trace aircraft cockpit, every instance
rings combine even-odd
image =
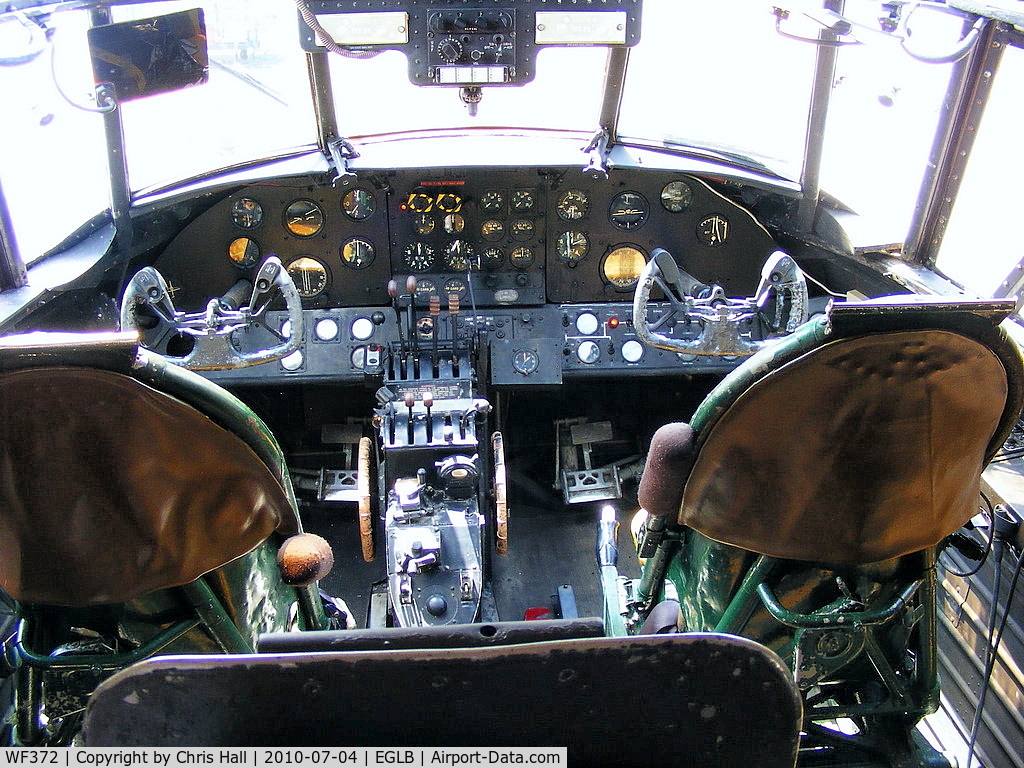
[[[6,601],[3,741],[20,745],[167,743],[383,744],[395,700],[420,701],[451,685],[452,712],[409,718],[409,738],[431,745],[513,742],[535,747],[565,731],[570,760],[621,765],[690,757],[698,763],[822,766],[955,765],[916,727],[940,707],[938,648],[952,559],[1020,549],[1012,493],[992,490],[990,463],[1002,461],[1024,403],[1018,264],[969,255],[1013,216],[980,216],[968,169],[984,102],[999,110],[998,65],[1013,79],[1024,37],[1021,14],[968,1],[678,4],[675,0],[222,0],[82,3],[17,0],[0,17],[11,44],[0,73],[23,107],[10,128],[21,153],[0,152],[0,589]],[[296,686],[320,703],[257,731],[244,725],[265,701],[296,695]],[[495,687],[542,714],[528,723],[488,722]],[[58,147],[70,147],[61,176],[41,173]],[[734,720],[746,701],[760,714],[749,727]],[[629,747],[647,727],[650,751]]]

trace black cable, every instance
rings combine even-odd
[[[995,620],[998,608],[998,593],[1000,581],[1003,543],[1000,539],[997,556],[992,608],[990,619],[988,653],[978,703],[972,725],[968,746],[968,754],[965,768],[970,768],[973,760],[985,702],[991,685],[991,678],[998,655],[998,650],[1010,613],[1015,593],[1024,564],[1024,552],[1018,558],[1016,568],[1010,584],[1006,607],[997,631],[995,625]]]
[[[984,552],[974,569],[964,572],[955,571],[946,565],[942,564],[943,569],[950,575],[962,578],[968,578],[977,574],[987,561],[992,551],[995,534],[995,513],[991,502],[985,494],[981,493],[981,497],[986,505],[988,518],[990,522],[990,532],[986,539]],[[943,554],[945,553],[946,546],[939,553],[940,562]],[[955,547],[955,543],[950,545]],[[952,537],[947,537],[947,540]]]

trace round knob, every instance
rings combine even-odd
[[[596,363],[600,356],[600,348],[595,342],[587,340],[581,343],[577,349],[577,357],[582,363],[591,364]]]
[[[623,358],[630,363],[635,363],[642,359],[644,352],[644,347],[640,342],[634,339],[630,339],[623,344],[621,349]]]
[[[432,616],[439,617],[444,615],[447,610],[447,602],[443,596],[439,594],[434,594],[429,597],[426,602],[426,609]]]
[[[438,55],[447,62],[452,63],[458,61],[462,53],[462,48],[460,42],[452,38],[446,38],[439,43],[437,49]]]

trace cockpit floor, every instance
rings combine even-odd
[[[556,617],[558,589],[564,585],[571,585],[578,616],[601,616],[603,612],[600,573],[596,557],[597,524],[602,503],[565,505],[553,494],[551,507],[516,505],[514,496],[510,504],[509,551],[504,557],[489,552],[492,608],[485,608],[484,620],[521,620],[529,609],[547,609]],[[386,577],[383,553],[378,551],[376,560],[366,564],[361,554],[355,508],[352,504],[318,505],[303,507],[302,514],[306,530],[321,535],[330,542],[334,551],[335,565],[332,572],[319,583],[323,590],[346,601],[359,627],[366,627],[372,586]],[[639,577],[640,569],[629,533],[629,519],[635,508],[626,503],[616,503],[619,513],[619,574],[632,578]]]

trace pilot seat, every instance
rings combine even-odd
[[[914,743],[913,725],[939,706],[936,640],[936,552],[945,540],[979,512],[981,472],[1008,435],[1024,403],[1024,370],[1020,350],[999,324],[1015,309],[1013,301],[951,301],[910,296],[835,304],[784,339],[745,360],[712,390],[688,422],[665,425],[654,435],[637,497],[647,516],[639,535],[639,553],[645,564],[627,620],[634,632],[724,632],[749,637],[775,650],[790,666],[804,698],[804,750],[823,764],[849,763],[894,766],[910,754],[928,764],[927,751]]]

